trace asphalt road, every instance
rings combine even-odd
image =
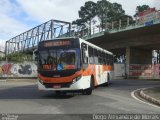
[[[37,86],[35,82],[0,82],[0,113],[17,114],[91,114],[102,113],[106,114],[107,113],[126,114],[130,113],[135,114],[160,114],[160,108],[154,107],[136,100],[131,96],[131,92],[134,90],[141,88],[151,87],[160,85],[160,81],[138,80],[113,80],[111,85],[109,87],[105,87],[101,86],[97,88],[93,91],[93,94],[89,96],[85,95],[57,95],[52,91],[38,91]]]

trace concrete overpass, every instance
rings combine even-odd
[[[78,32],[78,37],[80,37],[88,41],[101,47],[111,51],[115,54],[122,54],[126,56],[125,73],[127,77],[143,77],[148,76],[146,77],[151,78],[153,77],[152,56],[152,50],[156,50],[160,49],[160,11],[153,13],[157,15],[152,18],[150,18],[151,22],[141,23],[136,21],[136,23],[132,24],[127,23],[125,27],[120,24],[118,28],[114,28],[113,25],[111,29],[106,29],[100,30],[96,33],[91,33],[87,35],[81,35],[79,36]],[[6,42],[6,54],[8,54],[19,51],[32,51],[37,48],[38,43],[41,41],[49,39],[53,39],[58,37],[75,36],[76,35],[71,28],[71,23],[63,21],[55,20],[51,20],[49,21],[29,30],[11,39]],[[160,71],[157,71],[158,78],[160,78],[160,74],[159,76]]]
[[[160,47],[158,44],[160,44],[160,39],[159,41],[160,35],[160,22],[159,24],[155,24],[151,26],[146,26],[139,28],[132,29],[124,31],[118,31],[113,33],[109,31],[105,31],[102,35],[96,37],[84,38],[88,41],[98,45],[104,48],[111,50],[123,48],[130,47],[135,47],[147,49],[159,49]],[[105,43],[107,44],[104,44]]]
[[[124,55],[126,56],[126,73],[127,77],[138,77],[145,78],[143,77],[152,78],[154,73],[153,74],[152,55],[152,50],[160,50],[160,21],[159,23],[157,22],[156,24],[149,26],[143,26],[126,30],[121,30],[117,32],[109,31],[105,31],[99,35],[98,35],[95,37],[88,37],[86,40],[101,47],[111,51],[115,54]]]

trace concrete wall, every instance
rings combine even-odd
[[[153,79],[154,79],[153,71],[153,67],[155,67],[151,64],[130,64],[130,68],[128,69],[130,69],[129,74],[130,77],[138,78]]]
[[[32,62],[28,62],[18,63],[10,62],[8,63],[4,61],[0,61],[0,78],[30,78],[37,77],[37,66],[36,64]],[[139,78],[160,79],[160,64],[153,65],[151,64],[130,64],[129,67],[129,75],[130,77]],[[120,79],[125,77],[125,64],[114,63],[114,76],[115,80],[116,78]]]
[[[156,65],[150,64],[130,64],[129,67],[129,78],[147,79],[160,79],[160,64],[154,64]],[[115,63],[114,66],[114,79],[121,79],[125,78],[125,64],[117,63]]]
[[[122,80],[125,76],[125,64],[117,63],[115,63],[114,66],[114,78],[117,79],[121,79],[122,77]]]
[[[128,47],[127,49],[126,47],[126,73],[128,78],[133,78],[131,77],[138,78],[154,78],[153,76],[153,72],[152,57],[152,52],[151,50],[136,48],[132,48]]]
[[[8,63],[4,61],[0,61],[0,78],[5,78],[3,77],[12,78],[30,78],[37,77],[37,65],[33,62],[28,62],[18,63],[10,62]]]
[[[153,64],[152,70],[153,70],[152,74],[153,74],[154,79],[160,79],[160,64],[155,64],[154,66]]]
[[[150,64],[130,64],[130,69],[129,76],[134,78],[138,78],[153,79],[160,79],[160,64],[154,64],[156,65]]]

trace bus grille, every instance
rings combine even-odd
[[[71,84],[72,83],[43,83],[43,85],[47,88],[53,88],[53,86],[60,85],[62,89],[63,88],[69,88]]]

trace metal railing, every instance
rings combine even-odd
[[[86,40],[89,39],[96,37],[101,36],[105,34],[105,32],[109,33],[113,33],[125,31],[133,29],[135,29],[148,26],[151,25],[160,24],[160,11],[157,11],[155,14],[155,18],[151,19],[153,20],[147,21],[143,21],[139,18],[137,18],[137,19],[133,21],[134,20],[130,21],[127,17],[127,20],[123,21],[120,20],[115,22],[110,23],[106,23],[106,26],[102,29],[100,26],[96,27],[98,26],[94,26],[91,30],[88,28],[84,30],[79,31],[74,35],[76,36],[77,34],[77,37],[80,37]],[[151,24],[146,24],[146,23],[150,23]],[[90,30],[91,32],[91,33],[89,32]],[[83,31],[88,31],[86,32]]]
[[[37,47],[38,43],[41,41],[52,39],[64,36],[64,35],[67,36],[67,35],[70,36],[71,24],[71,23],[63,21],[55,20],[51,20],[49,21],[44,23],[25,32],[7,41],[6,42],[5,50],[6,54],[14,53],[15,52],[20,51],[24,51],[29,49],[33,49]]]

